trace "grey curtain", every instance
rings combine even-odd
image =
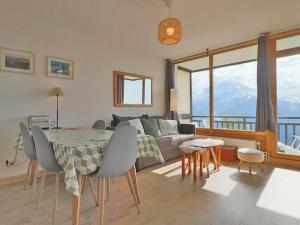
[[[175,88],[175,68],[174,64],[172,64],[170,60],[167,60],[166,63],[166,96],[165,96],[166,98],[167,114],[170,119],[175,119],[176,116],[175,113],[170,111],[170,90],[173,88]]]
[[[270,77],[268,65],[267,42],[267,38],[264,36],[258,39],[258,46],[257,69],[257,98],[256,121],[256,131],[266,131],[268,130],[274,132],[276,131],[273,107],[271,95],[270,84]]]

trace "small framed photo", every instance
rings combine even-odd
[[[67,79],[74,79],[74,62],[71,60],[64,59],[60,58],[47,56],[47,76],[52,77],[62,78]]]
[[[7,48],[0,48],[0,67],[2,71],[11,72],[21,73],[30,74],[34,74],[35,70],[35,55],[34,53],[18,50],[11,49]]]

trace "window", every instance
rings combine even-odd
[[[285,55],[281,55],[282,57],[277,58],[276,62],[277,72],[277,125],[278,147],[278,151],[282,153],[291,154],[295,154],[300,155],[300,151],[298,147],[300,143],[300,137],[299,139],[295,136],[300,136],[300,91],[299,93],[300,85],[300,51],[295,51],[300,45],[300,35],[291,37],[277,40],[276,44],[277,50],[285,50]]]
[[[257,56],[257,46],[253,46],[220,54],[214,56],[214,68],[213,73],[214,89],[213,93],[214,99],[214,128],[246,130],[254,130],[255,128],[257,85],[257,64],[256,60]]]

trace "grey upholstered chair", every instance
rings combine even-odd
[[[38,197],[36,201],[36,208],[37,206],[39,201],[42,193],[45,182],[45,179],[48,174],[55,174],[55,194],[53,211],[52,220],[52,225],[56,224],[55,223],[57,207],[59,188],[59,173],[63,171],[63,170],[57,162],[55,158],[54,151],[52,145],[48,140],[46,136],[40,127],[34,126],[32,128],[32,134],[36,148],[36,153],[38,162],[43,169],[44,169],[41,186],[40,192]]]
[[[132,125],[127,121],[122,121],[120,122],[119,122],[115,129],[116,130],[121,127],[128,126]]]
[[[92,128],[97,129],[105,129],[105,121],[101,120],[97,120],[93,125]]]
[[[28,183],[28,179],[31,167],[32,168],[34,168],[34,171],[32,171],[33,177],[33,185],[32,196],[31,200],[33,203],[36,190],[37,173],[38,165],[37,160],[36,151],[33,139],[29,131],[25,125],[25,124],[21,122],[19,125],[23,142],[23,146],[25,155],[30,159],[26,175],[25,179],[24,190],[25,190]]]
[[[103,163],[101,167],[97,172],[88,176],[98,178],[98,200],[100,203],[100,225],[103,225],[104,217],[104,200],[105,186],[105,182],[107,178],[125,175],[127,179],[129,186],[134,198],[135,204],[138,210],[138,214],[140,211],[139,206],[136,194],[133,190],[134,189],[131,177],[129,173],[129,169],[133,166],[136,160],[137,156],[137,131],[135,127],[129,126],[119,127],[113,134],[110,140],[106,146],[105,146],[103,158]]]

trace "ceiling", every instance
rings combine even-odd
[[[8,9],[19,15],[26,17],[30,17],[42,22],[52,23],[57,26],[61,26],[91,35],[98,36],[100,41],[104,38],[108,39],[113,43],[118,43],[119,46],[132,46],[132,50],[138,52],[142,52],[154,57],[169,58],[178,57],[195,53],[202,51],[207,48],[211,49],[251,39],[257,37],[260,32],[275,32],[292,28],[300,27],[300,0],[175,0],[172,9],[172,16],[176,17],[182,21],[183,29],[183,39],[179,44],[172,46],[163,46],[157,40],[157,25],[159,21],[168,15],[168,11],[161,0],[90,0],[86,1],[80,0],[28,0],[24,1],[16,0],[0,0],[0,14]]]

